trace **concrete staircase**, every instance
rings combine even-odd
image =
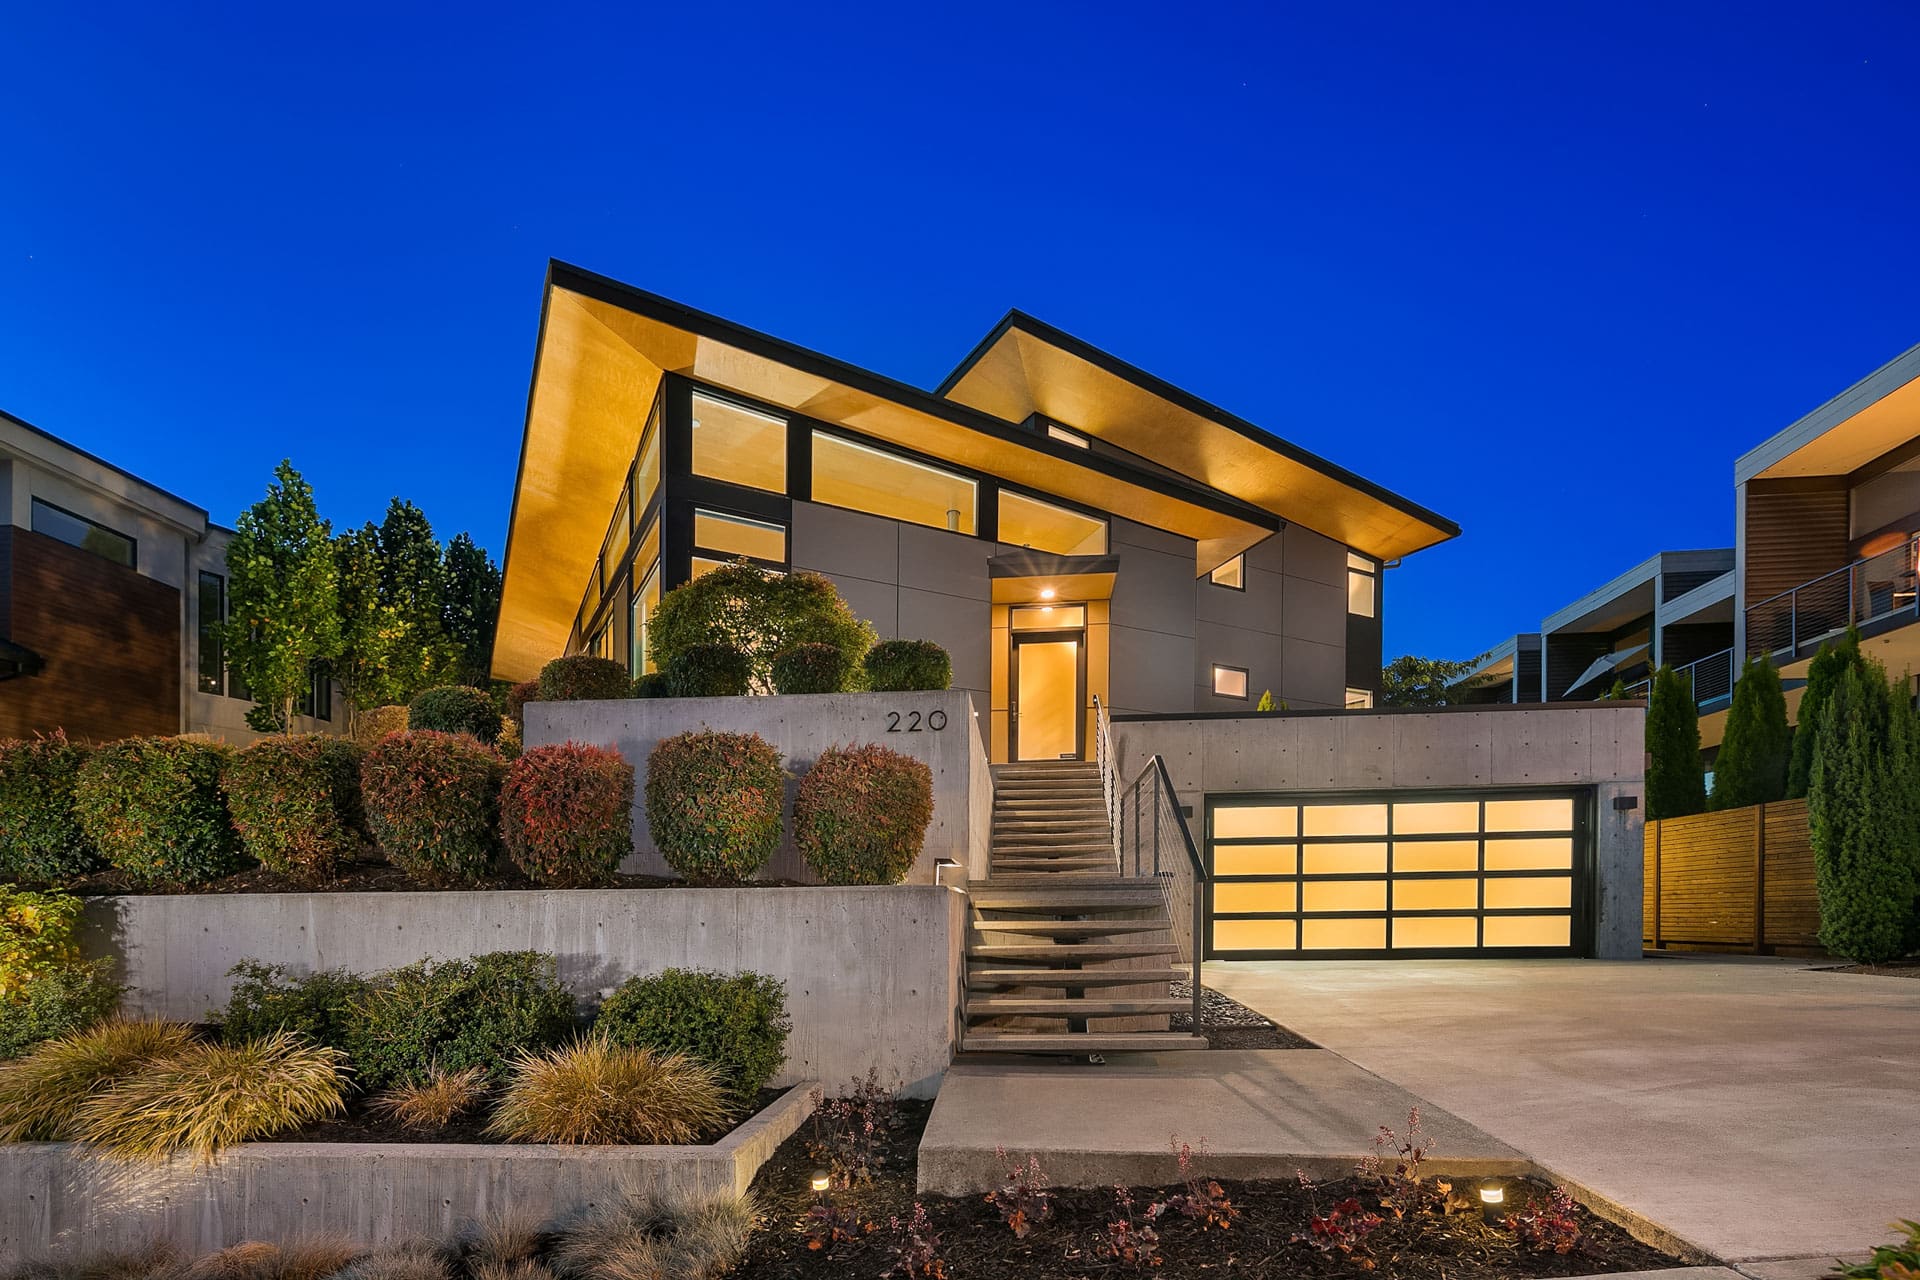
[[[1154,879],[1120,876],[1098,766],[1092,762],[1060,761],[995,766],[990,878],[970,886],[972,921],[968,950],[965,1051],[1074,1053],[1205,1048],[1204,1038],[1168,1031],[1168,1016],[1187,1006],[1168,996],[1168,981],[1185,975],[1173,966],[1177,955],[1160,887]]]

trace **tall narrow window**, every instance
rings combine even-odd
[[[654,670],[656,666],[651,653],[649,635],[651,619],[660,601],[660,581],[657,563],[645,569],[644,578],[634,594],[631,609],[631,638],[630,673],[637,675]]]
[[[999,521],[998,536],[1000,542],[1063,555],[1104,555],[1107,550],[1107,526],[1104,520],[1008,490],[999,493],[998,514]]]
[[[692,400],[692,470],[696,475],[777,493],[786,491],[786,419],[697,393]]]
[[[1215,585],[1236,590],[1245,590],[1245,559],[1243,554],[1235,556],[1209,573],[1209,581]]]
[[[648,505],[658,488],[661,463],[661,434],[658,429],[659,411],[658,400],[645,428],[632,473],[631,506],[636,521],[643,517]]]
[[[223,575],[203,570],[198,575],[198,690],[203,693],[218,695],[225,691],[225,664],[223,626],[226,616],[225,579]]]
[[[971,479],[873,447],[816,431],[812,437],[812,500],[869,514],[965,534],[977,532],[977,484]]]
[[[1367,617],[1376,617],[1377,603],[1378,566],[1375,561],[1354,553],[1348,553],[1348,612],[1352,615]]]

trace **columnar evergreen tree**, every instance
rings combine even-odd
[[[225,638],[229,666],[241,676],[257,704],[247,712],[248,724],[261,731],[290,731],[300,698],[311,687],[315,666],[335,658],[340,650],[340,622],[337,599],[338,572],[327,522],[319,516],[311,488],[287,460],[281,461],[265,497],[240,515],[226,555],[229,576],[230,612]]]
[[[1654,820],[1700,813],[1705,807],[1704,772],[1700,754],[1697,708],[1689,680],[1664,665],[1654,674],[1645,725],[1645,742],[1648,761],[1646,780],[1647,817]]]
[[[1843,672],[1861,661],[1860,638],[1856,629],[1851,626],[1840,640],[1823,645],[1810,665],[1797,717],[1799,728],[1792,741],[1786,795],[1792,798],[1808,796],[1817,737],[1813,729],[1821,717],[1824,703]]]
[[[424,688],[449,681],[455,655],[443,629],[442,606],[444,595],[442,552],[424,513],[409,501],[393,498],[378,529],[382,601],[393,610],[401,628],[388,659],[388,670],[394,682],[393,701],[404,702]]]
[[[391,671],[393,656],[405,630],[396,609],[384,599],[378,531],[370,522],[357,530],[347,530],[334,540],[334,553],[339,576],[338,598],[341,623],[341,652],[334,662],[334,673],[348,696],[350,725],[354,712],[401,701],[398,685]]]
[[[1779,673],[1767,656],[1747,660],[1734,690],[1722,743],[1715,765],[1714,785],[1708,807],[1719,810],[1777,801],[1785,796],[1791,737]]]
[[[1810,824],[1821,910],[1821,941],[1830,951],[1861,963],[1880,963],[1900,956],[1912,946],[1916,898],[1920,896],[1920,726],[1904,690],[1896,694],[1879,663],[1863,658],[1845,667],[1822,701],[1811,735],[1815,742],[1808,795]]]
[[[442,621],[444,633],[458,651],[458,677],[461,682],[484,688],[489,684],[494,633],[502,591],[502,573],[486,552],[464,531],[448,543],[443,563]]]

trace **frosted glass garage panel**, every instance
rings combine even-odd
[[[1212,944],[1215,951],[1293,951],[1297,945],[1298,925],[1294,920],[1215,920],[1212,926]]]
[[[1574,824],[1574,801],[1570,798],[1499,800],[1487,802],[1486,827],[1487,832],[1507,832],[1530,831],[1548,832],[1571,831]]]
[[[1305,806],[1302,810],[1302,834],[1310,836],[1353,836],[1386,835],[1389,806],[1382,804],[1326,804]]]
[[[1293,881],[1269,882],[1218,883],[1213,888],[1214,911],[1221,914],[1244,913],[1269,913],[1292,912],[1298,909],[1298,886]]]
[[[1213,817],[1213,836],[1218,839],[1291,837],[1298,834],[1298,820],[1296,807],[1292,805],[1223,805],[1215,809]]]
[[[1443,879],[1396,879],[1393,888],[1393,906],[1396,911],[1479,910],[1480,880],[1475,876]]]
[[[1270,876],[1293,876],[1299,872],[1298,847],[1290,844],[1255,844],[1237,845],[1221,844],[1214,848],[1213,873],[1216,877],[1249,875]]]
[[[1571,870],[1573,866],[1573,841],[1570,837],[1491,839],[1486,841],[1485,866],[1487,870]]]
[[[1342,875],[1383,874],[1387,871],[1388,846],[1382,842],[1367,843],[1307,844],[1302,851],[1302,873],[1309,875]]]
[[[1571,906],[1571,877],[1489,877],[1484,883],[1484,904],[1487,909],[1566,908]]]
[[[1310,913],[1385,911],[1387,902],[1387,883],[1384,879],[1361,881],[1307,881],[1302,884],[1302,911]]]
[[[1451,801],[1447,802],[1396,802],[1393,807],[1393,830],[1396,835],[1456,834],[1478,834],[1480,818],[1480,807],[1477,801]]]
[[[1308,919],[1302,921],[1301,947],[1305,950],[1381,950],[1387,946],[1387,922],[1383,919]]]
[[[1487,916],[1484,921],[1484,946],[1488,948],[1512,947],[1541,948],[1568,947],[1571,942],[1571,919],[1565,915],[1542,915],[1538,916]]]
[[[1396,917],[1392,924],[1392,946],[1396,949],[1468,949],[1478,946],[1478,919],[1469,915],[1448,917]]]
[[[1442,840],[1438,841],[1396,841],[1393,847],[1393,866],[1396,873],[1419,872],[1477,872],[1480,864],[1480,843],[1476,840]]]

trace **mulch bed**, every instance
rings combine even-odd
[[[1920,978],[1920,958],[1891,961],[1876,965],[1859,964],[1817,967],[1818,972],[1913,978]]]
[[[1102,1255],[1102,1238],[1117,1209],[1113,1190],[1054,1190],[1051,1216],[1019,1240],[986,1198],[919,1197],[937,1236],[936,1252],[945,1280],[1069,1280],[1137,1274],[1177,1279],[1202,1277],[1336,1277],[1345,1280],[1506,1280],[1656,1269],[1686,1264],[1632,1238],[1624,1230],[1579,1209],[1577,1216],[1585,1238],[1579,1250],[1567,1256],[1523,1252],[1512,1232],[1483,1224],[1477,1213],[1387,1220],[1365,1240],[1366,1254],[1323,1253],[1296,1240],[1315,1212],[1326,1213],[1348,1195],[1377,1206],[1378,1196],[1369,1183],[1357,1178],[1306,1190],[1296,1181],[1228,1182],[1222,1186],[1237,1214],[1226,1230],[1167,1214],[1158,1221],[1160,1265],[1116,1260]],[[826,1202],[844,1210],[848,1236],[813,1250],[804,1234],[809,1213],[819,1201],[809,1189],[811,1126],[803,1126],[762,1169],[751,1187],[764,1219],[734,1280],[862,1280],[889,1275],[898,1259],[893,1218],[905,1223],[914,1213],[914,1158],[931,1103],[901,1103],[900,1126],[886,1135],[882,1163],[871,1182],[830,1196]],[[1166,1191],[1134,1189],[1135,1219]]]
[[[1202,1005],[1203,1033],[1210,1049],[1311,1049],[1319,1046],[1212,988],[1202,986]],[[1170,1031],[1190,1032],[1193,1026],[1190,1012],[1170,1016]],[[1170,998],[1190,1000],[1191,984],[1183,981],[1170,982]]]
[[[362,1096],[350,1100],[346,1114],[258,1141],[278,1143],[379,1143],[409,1145],[422,1144],[498,1144],[507,1140],[486,1133],[491,1116],[490,1100],[444,1127],[410,1130],[372,1112],[370,1097]],[[744,1114],[714,1133],[701,1136],[699,1144],[711,1144],[756,1115],[786,1093],[785,1089],[762,1089]]]
[[[153,885],[131,880],[118,871],[105,870],[56,887],[80,896],[308,893],[416,892],[433,890],[436,886],[423,884],[387,863],[367,861],[349,864],[335,880],[315,884],[256,866],[212,881],[184,886]],[[617,874],[600,888],[635,889],[690,887],[683,879],[650,875]],[[482,890],[527,890],[543,888],[511,869],[456,888]],[[728,888],[799,887],[802,881],[765,879]]]

